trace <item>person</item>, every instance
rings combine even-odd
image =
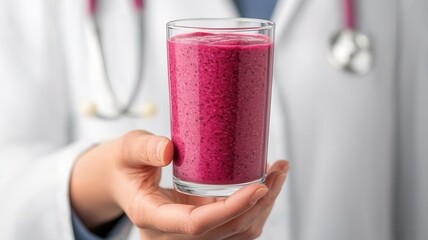
[[[260,239],[324,240],[359,239],[376,240],[405,239],[418,240],[425,239],[428,233],[424,225],[428,217],[427,168],[428,111],[426,107],[428,35],[422,24],[428,21],[426,1],[358,1],[358,28],[367,33],[373,41],[374,67],[367,75],[359,76],[333,68],[326,59],[327,45],[331,35],[341,28],[340,1],[278,0],[271,18],[276,23],[275,64],[272,103],[269,160],[290,158],[292,167],[285,191],[278,192],[288,164],[281,161],[273,164],[266,185],[251,185],[226,200],[185,198],[167,189],[171,170],[166,166],[160,179],[159,167],[170,163],[172,151],[169,140],[163,137],[169,134],[169,112],[167,94],[165,23],[173,19],[201,17],[237,17],[240,4],[225,0],[212,1],[182,0],[145,1],[145,34],[143,82],[137,103],[157,109],[155,115],[136,119],[126,118],[110,121],[82,116],[80,109],[82,101],[95,101],[98,109],[108,112],[112,106],[98,81],[93,49],[86,42],[87,15],[83,1],[25,1],[1,2],[0,13],[0,158],[0,239],[56,239],[89,238],[97,236],[123,239],[132,225],[126,217],[122,217],[123,210],[138,228],[132,228],[129,239],[228,239],[249,239],[261,234]],[[128,1],[111,0],[102,2],[99,17],[111,78],[121,100],[127,98],[135,68],[135,24]],[[253,206],[246,205],[255,193],[263,195]],[[194,208],[192,216],[200,220],[196,226],[189,219],[189,212]],[[277,193],[276,205],[272,205]]]
[[[172,142],[167,138],[158,135],[169,135],[167,108],[159,109],[157,117],[142,119],[123,118],[113,121],[84,117],[74,109],[73,99],[80,101],[86,98],[72,95],[84,93],[85,87],[81,84],[88,79],[68,75],[76,62],[68,62],[70,54],[62,51],[73,50],[64,45],[75,34],[85,36],[73,31],[80,29],[72,26],[76,20],[87,19],[81,5],[76,3],[40,1],[21,6],[19,2],[2,7],[1,28],[3,46],[1,50],[2,59],[1,76],[1,109],[7,116],[1,120],[0,127],[3,133],[0,139],[0,183],[1,201],[0,239],[124,239],[129,234],[131,225],[135,225],[134,232],[141,239],[253,239],[259,235],[285,180],[288,165],[286,161],[278,161],[269,168],[264,184],[253,184],[243,188],[228,198],[205,198],[186,196],[159,184],[161,177],[161,168],[170,164],[174,152]],[[141,96],[165,104],[167,97],[157,84],[163,87],[161,76],[151,76],[157,79],[152,86],[142,86],[156,95],[141,92]],[[9,99],[19,92],[23,95],[16,108],[12,110]],[[108,6],[100,3],[98,17],[102,18],[104,13],[109,13]],[[19,64],[18,54],[34,64]],[[61,9],[75,15],[63,19]],[[27,19],[33,23],[34,31],[26,29]],[[147,2],[146,13],[150,15],[153,2]],[[23,81],[22,89],[15,89],[17,81]],[[133,39],[123,32],[123,42]],[[156,17],[147,17],[147,23],[154,23]],[[152,66],[143,66],[149,75]],[[147,37],[149,46],[153,44],[153,39]],[[81,74],[86,71],[76,68],[76,73]],[[116,1],[118,8],[127,6]],[[157,135],[145,131],[136,129],[149,129]],[[151,56],[148,48],[145,57]],[[162,98],[153,99],[158,93]],[[17,126],[14,131],[9,131],[13,126]],[[101,110],[106,106],[98,104]],[[163,181],[172,180],[167,176]],[[114,21],[122,22],[114,16]],[[61,27],[61,35],[56,31]],[[107,49],[110,43],[106,38]],[[91,92],[88,98],[94,98]],[[12,45],[19,44],[19,49]],[[144,84],[151,84],[148,79]]]

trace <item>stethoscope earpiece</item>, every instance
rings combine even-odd
[[[97,116],[97,108],[95,103],[90,101],[89,101],[82,103],[79,110],[81,114],[87,117],[93,117]]]
[[[156,104],[154,102],[148,101],[146,102],[144,102],[139,108],[139,112],[141,117],[148,118],[154,117],[156,115],[157,111]]]
[[[153,118],[157,113],[157,108],[155,103],[151,101],[147,101],[138,106],[136,111],[130,112],[130,110],[123,109],[117,113],[112,115],[100,114],[95,103],[91,101],[86,101],[88,102],[84,102],[80,105],[79,112],[84,116],[90,118],[95,117],[100,119],[109,120],[114,120],[124,116],[132,118]]]

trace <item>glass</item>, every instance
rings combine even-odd
[[[230,19],[188,19],[172,21],[167,24],[167,37],[171,122],[171,134],[174,145],[173,180],[175,189],[182,193],[201,196],[229,196],[243,186],[254,183],[261,183],[265,181],[269,122],[273,59],[274,23],[265,20],[238,18]]]

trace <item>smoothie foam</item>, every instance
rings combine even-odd
[[[171,113],[171,120],[172,140],[175,146],[174,161],[174,176],[181,180],[197,183],[208,184],[232,184],[243,183],[261,179],[265,173],[271,84],[273,45],[270,39],[264,35],[236,34],[215,34],[199,32],[195,33],[178,35],[168,40],[168,49]]]

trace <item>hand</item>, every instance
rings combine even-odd
[[[72,174],[70,190],[71,200],[73,207],[82,220],[90,229],[119,216],[124,211],[135,225],[140,228],[141,239],[249,239],[257,237],[261,232],[264,224],[284,181],[288,164],[284,161],[277,162],[269,170],[266,185],[260,184],[254,184],[241,189],[228,198],[202,198],[183,195],[171,189],[165,189],[158,187],[161,175],[160,167],[168,165],[172,161],[173,149],[172,143],[166,138],[155,136],[143,131],[134,131],[121,138],[99,145],[81,156],[78,160]]]

